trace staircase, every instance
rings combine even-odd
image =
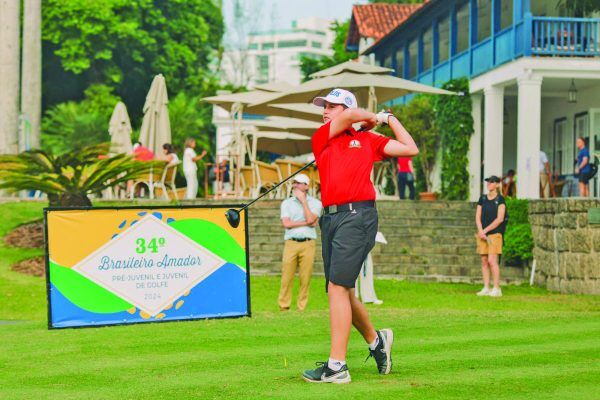
[[[377,243],[372,253],[376,275],[420,281],[475,282],[481,280],[480,258],[475,251],[475,228],[474,219],[475,207],[473,203],[449,201],[421,202],[388,200],[376,202],[379,213],[379,229],[388,241],[387,245]],[[279,273],[281,269],[281,257],[283,249],[283,230],[279,218],[280,201],[268,200],[254,204],[249,213],[249,231],[251,272],[256,273]],[[526,279],[526,272],[523,268],[511,267],[501,267],[501,277],[504,282],[520,282]],[[315,260],[315,273],[323,273],[320,244],[320,238],[317,242],[317,254]]]

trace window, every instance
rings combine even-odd
[[[312,41],[311,44],[312,47],[315,48],[320,48],[318,49],[322,48],[322,43],[320,42]]]
[[[477,43],[487,38],[491,35],[491,0],[477,0]]]
[[[450,46],[450,37],[449,22],[449,18],[450,17],[446,16],[438,22],[438,62],[442,62],[448,59]]]
[[[256,76],[256,82],[268,82],[269,76],[269,55],[256,55],[256,67],[257,71]]]
[[[266,43],[262,43],[261,49],[263,50],[267,50],[275,48],[274,47],[274,43],[272,42],[264,42]]]
[[[458,9],[456,15],[457,24],[456,29],[457,38],[456,47],[457,45],[456,52],[459,53],[465,50],[469,47],[469,32],[470,28],[469,17],[469,3],[465,1]]]
[[[409,48],[409,78],[412,78],[416,76],[418,72],[417,70],[418,54],[418,40],[414,40],[410,43]]]
[[[433,53],[432,55],[433,47],[433,33],[432,28],[428,28],[423,35],[423,70],[426,71],[432,67],[432,63]]]
[[[405,62],[404,55],[404,48],[402,48],[396,51],[396,64],[397,62],[396,74],[398,77],[403,78],[404,76],[404,60]]]
[[[287,41],[282,41],[278,42],[278,48],[303,47],[307,47],[307,41],[305,40],[289,40]]]
[[[513,19],[513,0],[500,0],[500,30],[504,29],[512,25]]]
[[[248,45],[248,49],[251,50],[257,50],[258,48],[258,44],[256,43],[251,43]]]

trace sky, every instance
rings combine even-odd
[[[368,2],[367,0],[241,0],[248,14],[256,17],[248,23],[252,28],[259,27],[255,30],[287,29],[291,28],[292,21],[301,18],[315,16],[327,19],[331,19],[346,20],[350,18],[352,6],[354,4],[364,4]],[[225,19],[227,32],[231,32],[233,24],[233,4],[234,0],[223,0],[223,12]]]

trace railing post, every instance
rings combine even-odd
[[[524,23],[523,27],[524,31],[523,33],[524,41],[524,46],[523,51],[525,56],[531,56],[532,52],[532,31],[533,25],[532,14],[528,11],[524,16]]]

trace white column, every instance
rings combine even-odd
[[[518,78],[518,113],[517,136],[517,194],[518,198],[539,199],[539,160],[541,129],[541,91],[542,77],[529,75]]]
[[[17,154],[18,115],[19,117],[19,96],[20,24],[20,0],[0,0],[0,154]]]
[[[23,54],[22,63],[21,112],[25,122],[19,140],[19,151],[40,147],[41,96],[42,61],[41,34],[41,0],[24,0],[23,21],[23,35],[22,50]]]
[[[503,122],[504,100],[504,88],[492,86],[484,89],[485,102],[484,103],[484,148],[483,152],[484,170],[484,177],[488,177],[492,175],[502,176],[503,168]]]
[[[482,105],[482,94],[472,94],[471,97],[472,105],[473,133],[470,139],[468,157],[469,163],[468,167],[469,175],[469,201],[477,201],[481,194],[481,123],[482,113],[481,109]]]

